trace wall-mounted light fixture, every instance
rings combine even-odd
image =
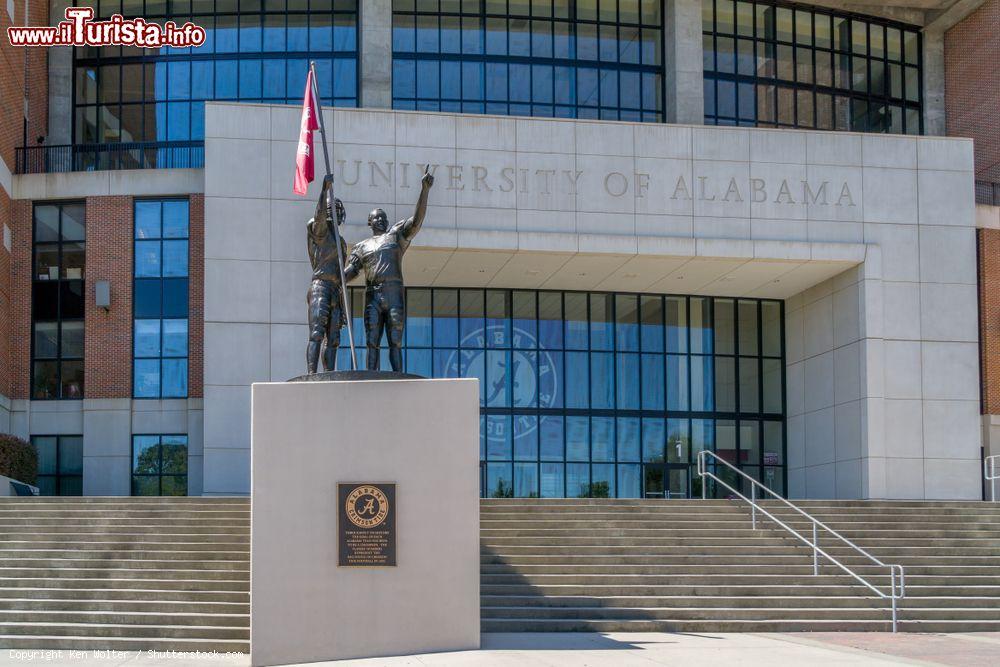
[[[110,282],[107,280],[97,280],[95,283],[95,304],[96,306],[105,310],[110,310],[111,301],[110,288]]]

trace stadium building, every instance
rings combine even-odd
[[[479,377],[481,392],[480,483],[484,497],[688,497],[702,494],[694,457],[708,448],[789,498],[977,499],[983,496],[982,458],[1000,452],[1000,153],[996,28],[1000,1],[930,0],[785,2],[717,0],[365,0],[101,0],[95,12],[194,23],[206,29],[205,45],[194,48],[78,47],[26,48],[0,43],[0,429],[31,440],[39,451],[42,492],[51,495],[230,495],[250,492],[250,383],[285,380],[305,372],[307,263],[305,225],[315,207],[319,181],[305,198],[291,192],[307,63],[316,62],[337,195],[346,205],[348,242],[365,238],[367,212],[381,206],[394,221],[411,215],[425,165],[436,175],[426,221],[407,254],[406,370],[429,377]],[[67,4],[6,0],[0,27],[57,24]],[[361,342],[363,288],[352,288],[354,337]],[[331,422],[351,418],[330,405]],[[339,362],[349,365],[345,335]]]

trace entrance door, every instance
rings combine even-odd
[[[689,498],[689,475],[688,466],[656,463],[644,465],[644,498]]]
[[[644,498],[665,498],[664,476],[665,469],[663,464],[646,464],[644,467]]]

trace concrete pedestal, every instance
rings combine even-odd
[[[253,384],[252,392],[251,664],[255,666],[479,648],[479,621],[478,384],[475,379],[403,380]],[[395,482],[397,566],[373,568],[337,567],[337,482]]]

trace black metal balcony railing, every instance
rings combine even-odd
[[[976,180],[975,185],[975,191],[976,203],[996,206],[1000,206],[1000,183],[994,182]]]
[[[15,174],[56,173],[87,171],[167,168],[204,168],[204,141],[176,141],[172,142],[144,142],[38,146],[17,148],[15,158]]]

